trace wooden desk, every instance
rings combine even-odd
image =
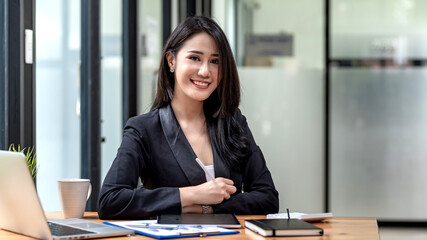
[[[241,240],[247,239],[254,240],[261,240],[265,239],[272,240],[278,239],[283,240],[292,240],[296,239],[305,240],[362,240],[379,240],[379,235],[376,218],[334,218],[321,222],[313,223],[324,230],[324,235],[317,237],[279,237],[273,238],[271,237],[265,238],[245,228],[237,229],[241,232],[240,234],[217,236],[211,236],[204,238],[181,238],[184,239],[199,239],[214,240],[218,239],[226,240],[224,239]],[[2,230],[0,230],[0,239],[31,239],[33,238],[28,238],[21,235]],[[97,213],[91,212],[86,212],[84,218],[85,219],[97,222],[104,222],[99,219]],[[102,238],[105,239],[111,239],[115,240],[122,239],[148,239],[153,240],[154,238],[147,237],[137,234],[137,235],[130,237]],[[265,216],[255,215],[246,216],[238,216],[239,221],[244,225],[244,219],[258,219],[265,218]],[[46,212],[47,218],[63,218],[62,212]]]

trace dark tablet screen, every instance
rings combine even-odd
[[[239,222],[234,214],[162,214],[158,216],[157,222],[160,224],[173,224],[177,225],[179,224],[202,225],[216,225],[224,227],[233,228],[240,228],[241,226],[240,222]]]

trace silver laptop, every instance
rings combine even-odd
[[[36,191],[33,180],[30,174],[24,155],[20,153],[4,151],[0,151],[0,228],[21,234],[41,239],[59,239],[94,238],[116,236],[123,236],[133,234],[133,231],[82,219],[60,219],[47,221]],[[53,231],[61,231],[58,233]]]

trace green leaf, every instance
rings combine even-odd
[[[39,166],[37,164],[36,158],[35,147],[29,147],[25,152],[26,148],[21,149],[21,146],[18,144],[16,149],[14,144],[11,144],[9,147],[9,151],[17,152],[21,152],[25,154],[27,164],[32,175],[33,179],[35,179],[38,171]]]

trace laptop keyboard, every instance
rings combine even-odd
[[[88,234],[93,233],[95,232],[92,232],[80,229],[54,223],[50,222],[48,222],[52,235],[58,236],[73,235]]]

